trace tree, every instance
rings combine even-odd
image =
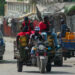
[[[1,3],[4,4],[5,2],[5,0],[0,0],[0,5]]]
[[[4,14],[4,10],[5,0],[0,0],[0,16],[3,16]]]

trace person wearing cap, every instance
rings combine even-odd
[[[34,50],[33,49],[35,45],[37,42],[38,41],[43,41],[43,38],[41,34],[39,33],[40,29],[39,27],[35,27],[34,32],[35,33],[31,34],[29,44],[32,44],[31,53],[31,55],[34,54]]]
[[[35,27],[34,31],[30,36],[30,43],[31,41],[42,40],[42,37],[39,31],[40,31],[40,28],[39,27]]]

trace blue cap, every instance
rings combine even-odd
[[[39,27],[35,27],[35,31],[40,31],[40,28]]]

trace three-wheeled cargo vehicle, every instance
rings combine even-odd
[[[73,5],[75,4],[71,5],[65,8],[66,21],[68,26],[70,27],[70,31],[66,31],[65,37],[61,37],[61,44],[63,53],[63,57],[66,59],[71,57],[75,57],[75,5]]]

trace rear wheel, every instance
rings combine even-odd
[[[39,68],[41,73],[45,73],[45,60],[41,59],[43,60],[40,60],[40,64]]]
[[[18,72],[22,72],[23,64],[23,62],[18,60],[17,61],[17,66]]]
[[[3,56],[2,57],[1,55],[0,60],[3,60]]]
[[[62,66],[63,64],[63,58],[61,57],[62,58],[55,59],[54,64],[56,66]]]
[[[46,71],[49,72],[51,71],[51,62],[48,62],[46,66]]]

